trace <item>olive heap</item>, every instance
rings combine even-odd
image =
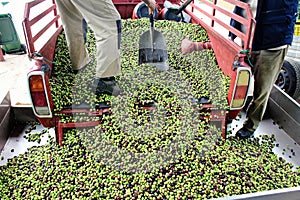
[[[93,117],[80,113],[69,116],[58,114],[63,122],[78,122],[90,120],[102,120],[99,126],[65,130],[63,146],[59,147],[54,138],[50,138],[46,145],[30,148],[26,153],[10,159],[6,165],[0,167],[0,198],[5,199],[160,199],[207,199],[298,186],[300,185],[300,169],[293,170],[293,165],[273,153],[272,149],[276,144],[275,137],[266,135],[246,140],[239,140],[230,136],[225,140],[221,139],[218,128],[198,116],[203,116],[200,99],[205,96],[214,104],[215,108],[226,110],[226,98],[228,79],[222,75],[215,62],[213,50],[195,52],[189,55],[180,55],[180,43],[184,36],[199,42],[208,40],[205,30],[196,25],[162,21],[155,22],[156,28],[164,34],[167,39],[170,70],[162,73],[145,64],[137,65],[139,35],[149,28],[148,20],[123,20],[121,55],[122,61],[122,75],[117,79],[123,91],[119,97],[106,95],[96,98],[89,85],[93,78],[95,59],[76,77],[71,71],[70,62],[63,32],[59,37],[55,55],[55,66],[51,80],[51,89],[56,111],[70,106],[87,104],[92,112],[96,109],[95,105],[105,102],[110,104],[112,110],[101,117]],[[89,30],[87,44],[92,58],[95,57],[95,42],[92,31]],[[155,110],[139,109],[144,106],[155,104]],[[168,155],[152,154],[156,152],[163,152]],[[119,152],[115,149],[125,150]],[[136,158],[139,162],[131,158]]]
[[[124,87],[128,87],[129,78],[134,78],[135,85],[142,88],[131,88],[132,92],[135,89],[143,92],[142,96],[149,96],[143,88],[148,87],[143,76],[147,75],[147,79],[152,78],[157,85],[168,84],[168,82],[162,81],[173,76],[182,76],[180,77],[171,77],[173,81],[185,81],[185,89],[189,88],[190,95],[198,99],[203,98],[213,99],[214,107],[226,110],[228,105],[226,101],[229,78],[223,75],[216,63],[216,59],[212,50],[208,50],[199,52],[195,52],[189,55],[182,55],[181,50],[181,41],[185,36],[195,41],[208,41],[208,36],[205,30],[199,27],[198,25],[178,23],[160,20],[155,23],[155,28],[164,34],[166,40],[168,53],[168,63],[171,69],[166,73],[163,74],[156,72],[155,68],[151,68],[147,65],[138,65],[139,36],[144,32],[149,30],[149,21],[143,19],[139,20],[122,20],[121,58],[122,68],[122,75],[117,77],[119,84]],[[96,61],[95,62],[96,46],[93,32],[89,31],[87,35],[87,41],[86,45],[90,53],[91,61],[80,73],[80,76],[75,76],[72,72],[68,51],[64,34],[60,34],[57,45],[54,60],[56,67],[53,68],[52,77],[50,81],[52,95],[55,107],[55,111],[59,111],[71,105],[84,103],[88,104],[93,108],[95,103],[111,101],[111,96],[107,95],[102,95],[99,99],[95,99],[95,96],[91,90],[91,85],[94,77]],[[166,88],[158,86],[154,92],[157,94]],[[160,77],[155,77],[158,73]]]

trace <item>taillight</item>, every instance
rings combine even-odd
[[[251,75],[251,71],[247,68],[243,67],[239,67],[238,69],[237,67],[237,74],[235,86],[232,97],[230,108],[231,110],[235,110],[243,108],[246,102],[249,89]]]
[[[51,109],[50,106],[46,87],[45,80],[44,72],[39,71],[36,71],[29,73],[28,77],[29,87],[29,93],[31,98],[33,111],[34,111],[35,115],[42,118],[51,117],[52,117]]]

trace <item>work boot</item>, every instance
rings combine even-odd
[[[88,64],[79,69],[73,69],[73,74],[77,75],[78,74],[84,70],[88,65]]]
[[[109,77],[105,78],[96,78],[94,79],[93,90],[98,97],[101,94],[108,94],[114,96],[118,96],[121,92],[121,90],[119,84],[116,82],[115,77]]]
[[[254,131],[250,131],[247,129],[243,127],[244,128],[241,128],[238,132],[237,130],[236,137],[242,139],[246,139],[254,136]]]

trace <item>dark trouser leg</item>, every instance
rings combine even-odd
[[[247,113],[246,119],[244,123],[244,127],[250,131],[255,131],[259,124],[262,119],[266,109],[269,96],[272,88],[277,78],[279,73],[282,66],[283,61],[287,51],[287,48],[283,49],[277,50],[266,50],[256,51],[252,52],[251,59],[254,66],[254,90],[253,99],[251,103],[248,108]]]

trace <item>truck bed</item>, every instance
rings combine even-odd
[[[289,162],[296,166],[300,165],[298,157],[300,153],[299,142],[297,142],[286,133],[281,127],[277,120],[273,120],[269,118],[265,118],[257,131],[256,137],[259,137],[259,135],[270,135],[274,134],[276,140],[277,146],[273,150],[278,156],[282,157]],[[25,131],[31,126],[24,124],[20,124],[15,124],[14,132],[12,132],[1,153],[0,158],[3,156],[3,159],[0,159],[0,165],[4,165],[7,163],[7,159],[9,159],[24,153],[26,149],[35,145],[45,145],[49,133],[50,137],[55,135],[55,130],[51,127],[45,135],[42,137],[41,143],[39,144],[35,142],[29,142],[23,137],[29,134]],[[291,199],[298,199],[300,192],[300,187],[295,188],[288,188],[280,190],[274,190],[268,191],[261,193],[254,193],[245,195],[241,195],[231,198],[244,199],[267,199],[268,197],[271,199],[284,199],[282,198]],[[245,112],[242,112],[240,117],[236,118],[232,123],[228,130],[232,130],[232,134],[233,136],[240,126],[245,116]],[[33,132],[38,132],[44,129],[44,127],[38,124]],[[214,34],[213,30],[211,34]]]

